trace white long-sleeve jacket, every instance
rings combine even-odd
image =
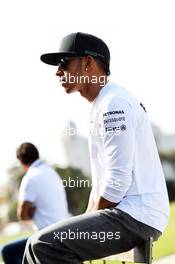
[[[129,214],[137,220],[155,228],[162,232],[165,228],[167,224],[169,215],[169,204],[166,186],[163,172],[158,153],[151,126],[144,106],[130,93],[124,88],[109,82],[103,87],[93,103],[90,127],[89,147],[90,151],[92,182],[92,194],[94,201],[101,196],[112,202],[119,203],[117,207]]]

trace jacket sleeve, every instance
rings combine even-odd
[[[28,177],[28,175],[25,175],[21,183],[21,185],[19,191],[19,201],[25,201],[32,202],[32,203],[36,202],[37,198],[36,200],[38,193],[38,189],[39,191],[38,186],[36,180],[35,181],[34,177]]]
[[[117,98],[110,100],[105,104],[100,111],[99,118],[99,126],[103,132],[102,133],[102,138],[104,150],[105,160],[106,164],[105,165],[105,179],[99,195],[110,201],[115,203],[119,203],[126,194],[132,182],[133,165],[134,157],[135,140],[134,125],[134,114],[132,108],[128,102],[120,98]]]

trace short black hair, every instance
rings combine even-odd
[[[110,66],[105,63],[101,60],[96,58],[94,58],[98,65],[104,72],[108,77],[110,74]]]
[[[18,147],[16,151],[16,155],[17,159],[21,161],[24,165],[28,165],[32,164],[35,160],[39,159],[39,154],[38,150],[32,143],[26,142],[24,143],[23,143]]]

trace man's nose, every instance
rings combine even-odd
[[[64,75],[64,72],[59,66],[56,73],[56,76],[61,77]]]

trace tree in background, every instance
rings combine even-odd
[[[55,167],[55,170],[58,172],[62,179],[65,187],[68,201],[69,211],[72,215],[77,215],[83,213],[86,209],[88,201],[91,188],[91,181],[90,177],[86,176],[80,169],[76,169],[71,167],[63,168]]]
[[[24,175],[24,173],[21,169],[21,168],[16,166],[11,168],[8,171],[9,177],[8,186],[8,190],[6,194],[6,200],[8,204],[8,211],[6,219],[5,218],[6,222],[18,221],[17,220],[17,209],[18,193],[19,187],[21,182]]]
[[[173,151],[169,153],[161,152],[159,152],[160,159],[164,169],[164,172],[166,177],[166,181],[168,192],[170,202],[175,200],[175,151]],[[171,170],[169,172],[167,171],[166,170],[167,165]],[[167,175],[170,174],[172,175]]]

